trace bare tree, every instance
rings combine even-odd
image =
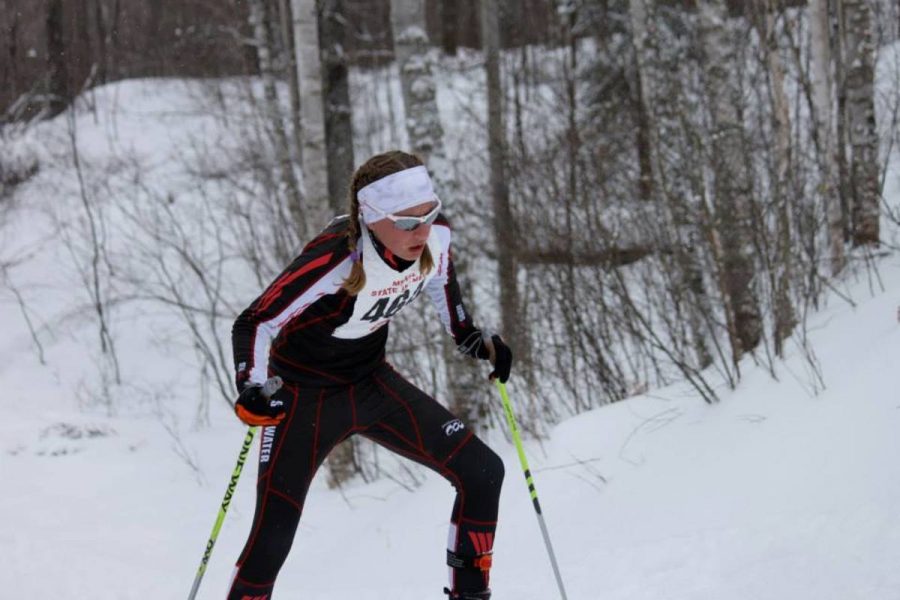
[[[46,108],[51,116],[60,113],[68,103],[72,95],[69,85],[68,66],[68,60],[63,30],[63,5],[62,0],[47,0],[45,17],[47,48],[47,85]]]
[[[841,0],[845,27],[845,49],[844,60],[847,99],[846,116],[851,154],[852,217],[851,222],[851,237],[854,246],[879,244],[880,239],[879,226],[880,189],[878,155],[878,143],[874,104],[874,54],[871,10],[866,0]]]
[[[656,22],[655,8],[646,0],[629,0],[629,11],[635,57],[636,73],[635,81],[638,128],[646,131],[637,137],[639,164],[639,194],[642,199],[652,202],[659,210],[671,213],[671,222],[675,224],[674,260],[680,276],[679,288],[692,300],[685,303],[685,316],[689,323],[698,366],[702,369],[714,362],[706,340],[708,334],[701,315],[710,313],[709,299],[703,284],[702,269],[693,242],[697,227],[690,215],[690,207],[670,189],[660,155],[665,151],[662,140],[668,138],[665,128],[672,129],[672,124],[678,120],[674,115],[673,98],[667,95],[662,86],[665,76],[656,57],[659,51],[649,30],[650,24]]]
[[[719,247],[721,251],[721,278],[726,295],[731,323],[729,330],[735,362],[741,355],[754,349],[760,341],[762,334],[762,320],[755,283],[754,249],[750,234],[752,193],[753,187],[747,159],[742,148],[743,124],[737,109],[741,104],[734,81],[736,60],[734,37],[727,23],[727,10],[723,0],[714,0],[700,5],[700,31],[706,62],[706,91],[709,101],[711,125],[710,161],[714,178],[713,195]]]
[[[342,198],[329,198],[327,156],[322,73],[322,63],[320,57],[319,30],[319,18],[315,0],[291,0],[294,20],[294,37],[296,50],[296,66],[299,82],[302,131],[302,169],[304,189],[309,208],[323,213],[338,210],[344,203]],[[326,214],[317,219],[320,225],[324,225]]]
[[[17,97],[19,77],[18,71],[19,39],[19,11],[13,9],[8,0],[0,0],[0,26],[5,42],[1,50],[3,58],[0,62],[0,81],[8,90],[11,98]],[[1,103],[0,108],[4,108]]]
[[[634,47],[636,75],[634,79],[636,121],[638,125],[636,139],[640,172],[638,189],[640,198],[646,202],[653,201],[654,176],[652,171],[653,158],[652,127],[650,114],[652,105],[648,100],[653,97],[651,80],[648,73],[650,60],[650,36],[648,30],[648,15],[645,0],[629,0],[629,12],[632,31],[632,43]]]
[[[519,326],[520,318],[518,279],[518,267],[516,255],[516,226],[510,204],[509,189],[506,177],[507,145],[503,101],[504,94],[500,73],[500,55],[499,6],[497,0],[484,0],[481,4],[482,45],[484,50],[487,86],[488,112],[487,116],[490,190],[493,206],[493,227],[496,247],[502,332],[509,340],[513,349],[521,355],[527,355],[527,338]]]
[[[279,19],[282,39],[284,43],[283,56],[283,69],[286,73],[286,77],[288,84],[290,100],[290,116],[292,137],[290,137],[292,158],[295,163],[302,165],[302,133],[301,110],[300,87],[299,74],[297,66],[297,56],[293,10],[290,0],[279,0]]]
[[[184,329],[184,343],[195,351],[203,387],[212,386],[229,406],[233,403],[232,363],[226,335],[239,307],[227,292],[233,288],[226,265],[234,253],[227,240],[237,239],[228,230],[231,225],[224,212],[214,208],[221,199],[211,197],[201,189],[198,199],[178,200],[171,196],[163,196],[142,178],[136,163],[133,182],[134,201],[117,208],[122,222],[132,236],[128,257],[121,257],[124,267],[119,275],[120,283],[135,300],[148,302],[159,307],[178,318]],[[188,216],[192,214],[200,216],[192,219]]]
[[[759,34],[763,56],[766,63],[771,102],[771,119],[775,140],[774,159],[775,167],[772,190],[776,225],[774,263],[769,269],[773,296],[774,334],[775,354],[783,357],[783,343],[791,334],[796,324],[796,319],[791,296],[791,281],[793,272],[791,238],[791,199],[794,187],[790,181],[793,176],[791,145],[791,123],[789,101],[785,89],[785,69],[780,55],[776,25],[777,5],[774,0],[757,0],[754,23]]]
[[[441,43],[444,53],[450,56],[456,56],[458,51],[459,13],[459,8],[457,4],[457,0],[439,0],[440,7],[441,33]]]
[[[453,198],[459,194],[459,184],[447,159],[443,138],[444,134],[436,100],[436,84],[427,36],[424,0],[392,0],[391,19],[395,43],[395,55],[399,70],[406,116],[405,124],[411,150],[425,161],[434,177],[439,196]],[[455,344],[445,338],[442,349],[449,404],[452,411],[470,423],[484,426],[484,420],[479,418],[485,405],[477,401],[484,386],[476,370],[456,352]],[[454,266],[459,280],[466,281],[467,263],[465,257],[454,257]]]
[[[302,199],[294,168],[294,162],[286,131],[284,115],[279,99],[275,72],[273,30],[277,21],[272,13],[273,6],[264,0],[249,0],[250,20],[254,33],[255,43],[260,71],[263,81],[265,104],[276,153],[280,180],[288,197],[288,205],[296,227],[302,228],[305,222]]]
[[[813,89],[812,97],[814,109],[816,139],[818,143],[818,150],[820,177],[820,188],[828,217],[828,236],[831,255],[831,273],[836,274],[842,270],[845,262],[844,251],[844,225],[837,181],[840,172],[836,150],[836,133],[833,86],[833,57],[830,38],[831,22],[828,8],[829,0],[810,0],[810,8],[811,56],[813,67],[811,84]]]
[[[327,153],[328,192],[333,209],[339,213],[345,211],[349,180],[354,169],[353,138],[349,89],[349,70],[348,57],[345,51],[347,27],[345,19],[344,0],[320,0],[319,38],[322,69],[325,127],[325,138]]]
[[[406,126],[411,150],[431,164],[432,160],[445,160],[442,138],[443,134],[436,102],[436,85],[433,74],[425,23],[425,0],[391,0],[391,18],[395,47],[395,58],[398,66],[406,116]],[[442,171],[435,169],[437,175],[442,177]]]
[[[95,44],[98,54],[98,81],[104,82],[108,80],[111,69],[110,65],[114,59],[110,55],[108,48],[113,41],[113,37],[108,26],[108,12],[102,0],[94,0],[94,20],[96,36]]]
[[[80,200],[87,221],[90,245],[89,268],[82,264],[82,277],[98,320],[100,345],[103,355],[108,358],[113,371],[115,383],[121,384],[121,371],[115,346],[115,340],[111,330],[109,314],[111,289],[108,282],[113,270],[107,252],[107,236],[102,213],[95,199],[89,190],[89,186],[84,173],[78,142],[76,119],[73,106],[67,112],[68,131],[74,169],[78,179]]]

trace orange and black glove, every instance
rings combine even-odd
[[[250,426],[264,426],[277,425],[285,418],[286,414],[283,401],[277,398],[274,393],[271,397],[266,394],[262,385],[251,383],[247,383],[241,392],[235,405],[235,411],[239,419],[244,423]]]
[[[498,334],[491,334],[485,333],[478,329],[474,329],[458,347],[461,352],[475,358],[489,360],[495,369],[489,374],[489,379],[499,379],[502,383],[506,383],[510,376],[512,361],[512,353],[510,349]]]

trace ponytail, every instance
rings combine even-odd
[[[352,264],[350,275],[343,282],[342,287],[352,296],[356,296],[366,284],[366,277],[362,262],[362,250],[359,246],[361,233],[359,219],[359,207],[355,192],[359,170],[352,179],[350,194],[350,201],[351,209],[347,234],[349,247],[351,252]]]

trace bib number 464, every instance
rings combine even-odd
[[[422,282],[411,295],[408,289],[404,291],[401,295],[394,298],[389,297],[380,299],[360,318],[364,321],[374,322],[393,317],[407,304],[415,298],[420,292],[423,286]]]

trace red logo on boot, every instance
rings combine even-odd
[[[489,553],[492,549],[494,534],[491,532],[479,532],[469,531],[468,534],[471,540],[477,554],[482,554]]]

